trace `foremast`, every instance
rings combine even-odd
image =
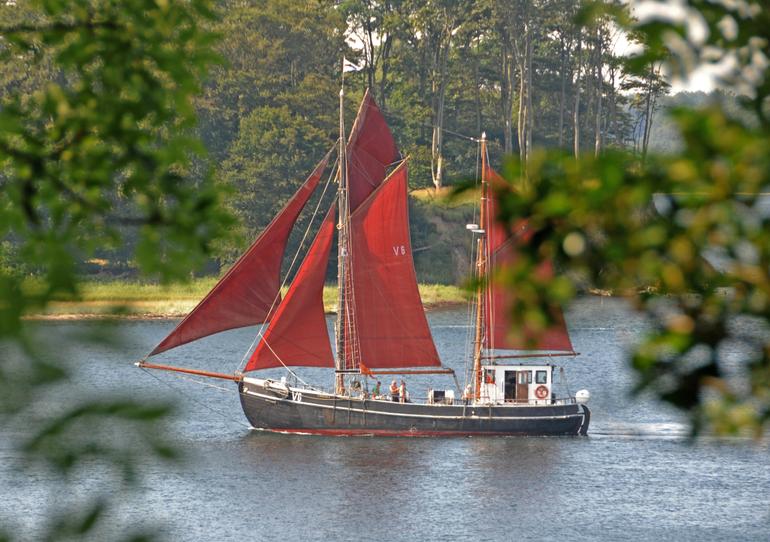
[[[476,243],[476,280],[477,284],[476,301],[476,312],[473,365],[473,400],[479,400],[482,378],[481,364],[484,348],[485,350],[484,316],[488,276],[487,269],[487,213],[488,189],[486,175],[487,152],[486,147],[486,133],[483,133],[480,142],[481,159],[482,163],[481,172],[480,207],[479,224],[481,228]]]

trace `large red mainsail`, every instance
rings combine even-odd
[[[352,213],[382,182],[388,167],[399,159],[399,152],[389,128],[379,108],[367,89],[350,135],[347,150],[348,186],[349,207]]]
[[[335,205],[330,210],[296,275],[286,295],[277,309],[260,343],[251,356],[244,370],[249,371],[286,365],[299,366],[334,367],[334,361],[325,316],[323,302],[323,289],[334,232]]]
[[[380,186],[376,191],[351,214],[350,223],[351,273],[352,315],[355,322],[353,336],[347,338],[346,352],[356,352],[358,359],[366,368],[396,368],[441,365],[427,322],[418,289],[412,256],[408,218],[407,183],[407,166],[403,162]]]
[[[487,192],[484,229],[487,233],[488,253],[488,267],[491,277],[484,305],[484,319],[486,348],[494,349],[561,351],[574,352],[561,308],[552,308],[552,315],[554,322],[552,326],[535,336],[533,332],[526,330],[515,339],[511,337],[509,311],[515,295],[508,288],[497,283],[494,277],[495,272],[514,262],[516,258],[516,247],[528,242],[532,234],[526,220],[521,220],[514,225],[513,236],[497,221],[498,208],[495,196],[496,189],[506,182],[484,160],[485,176],[490,188]],[[548,276],[553,276],[552,265],[548,262],[540,266],[538,272]]]
[[[288,237],[301,211],[318,185],[329,158],[327,154],[300,188],[244,254],[206,296],[149,355],[154,355],[201,338],[223,331],[265,322],[271,308],[278,299],[280,286],[280,270]]]

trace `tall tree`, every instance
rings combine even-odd
[[[419,41],[420,47],[426,52],[425,56],[428,60],[428,78],[430,89],[430,100],[432,115],[431,160],[431,175],[434,186],[437,190],[443,186],[444,176],[444,157],[443,153],[446,91],[448,82],[449,68],[448,64],[454,36],[467,20],[470,4],[469,0],[436,0],[425,3],[415,11],[413,33],[420,36]]]

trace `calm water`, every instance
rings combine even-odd
[[[570,390],[589,388],[593,415],[589,438],[401,439],[335,438],[271,435],[249,430],[232,387],[212,388],[165,375],[143,373],[129,364],[150,350],[174,324],[163,321],[124,322],[116,326],[124,340],[123,346],[74,346],[74,356],[81,361],[78,396],[128,393],[134,397],[167,397],[176,400],[181,408],[169,431],[189,456],[184,466],[170,466],[146,459],[140,465],[142,477],[138,491],[122,496],[106,534],[115,536],[137,526],[160,527],[171,540],[438,540],[449,539],[510,540],[518,538],[560,540],[770,540],[770,445],[709,439],[690,444],[684,420],[675,412],[644,398],[629,398],[633,378],[622,359],[623,350],[644,327],[619,301],[593,298],[581,300],[567,313],[573,340],[582,357],[566,363]],[[119,484],[109,472],[95,464],[77,480],[64,485],[42,468],[20,472],[8,433],[23,434],[24,428],[0,429],[0,520],[27,531],[46,517],[53,504],[119,490]],[[235,369],[254,332],[240,329],[206,341],[199,347],[184,347],[167,358],[225,371]],[[436,340],[445,363],[461,370],[466,333],[464,311],[439,311],[429,315]],[[93,330],[96,323],[41,323],[46,336],[62,342]],[[70,398],[53,395],[40,397],[40,408],[58,408]],[[425,383],[415,378],[408,381],[411,394],[424,394]]]

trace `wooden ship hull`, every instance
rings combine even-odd
[[[590,419],[590,412],[586,405],[576,403],[572,400],[561,400],[551,404],[538,404],[484,405],[458,401],[453,404],[427,404],[394,402],[386,399],[367,399],[360,397],[343,396],[302,388],[289,387],[279,382],[245,377],[239,384],[239,396],[246,417],[255,429],[281,433],[308,434],[338,436],[448,437],[463,436],[563,436],[586,435]]]

